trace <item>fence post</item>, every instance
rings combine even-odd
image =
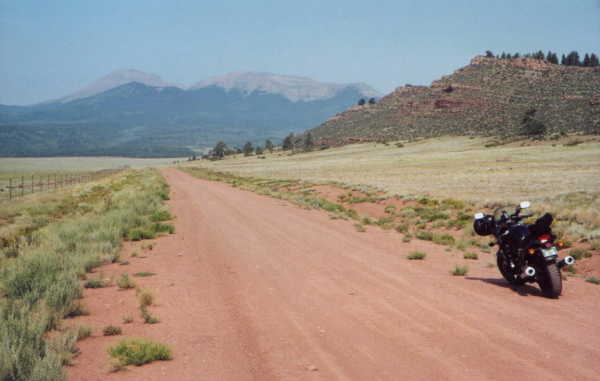
[[[24,176],[21,176],[21,197],[25,196],[24,195]]]
[[[57,176],[58,175],[54,174],[54,188],[55,192],[57,188]]]
[[[9,200],[12,200],[12,178],[9,178]]]
[[[47,178],[47,191],[50,191],[50,176],[48,173]]]
[[[31,190],[31,194],[35,193],[34,192],[35,183],[34,182],[34,175],[32,175],[31,188],[32,188]]]

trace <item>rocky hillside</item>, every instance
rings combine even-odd
[[[314,136],[330,144],[342,144],[355,141],[405,139],[446,135],[468,135],[501,136],[532,133],[527,128],[532,128],[534,133],[542,132],[547,135],[558,133],[577,133],[600,134],[600,68],[590,68],[554,65],[541,60],[528,59],[502,60],[477,56],[467,66],[426,86],[411,86],[401,87],[384,97],[375,105],[356,106],[331,118],[311,131]]]

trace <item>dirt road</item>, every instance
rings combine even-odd
[[[330,219],[325,212],[303,210],[285,202],[233,188],[228,185],[196,179],[175,169],[162,171],[171,186],[171,208],[176,217],[177,236],[158,249],[164,251],[157,271],[170,274],[158,290],[160,326],[152,327],[152,336],[171,344],[175,359],[108,375],[113,379],[234,380],[596,380],[600,379],[600,287],[578,280],[567,280],[563,296],[558,300],[544,299],[534,287],[525,287],[518,292],[509,289],[494,268],[487,267],[494,257],[490,256],[471,263],[468,277],[454,277],[448,272],[454,264],[466,262],[457,254],[446,252],[443,247],[416,240],[404,244],[399,233],[372,228],[365,233],[357,232],[350,222]],[[427,252],[425,261],[407,261],[406,254],[417,249]]]

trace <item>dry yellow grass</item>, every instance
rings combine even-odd
[[[275,153],[262,160],[255,157],[238,157],[216,162],[203,161],[201,165],[212,169],[265,178],[288,179],[298,179],[316,182],[327,182],[332,181],[357,185],[373,186],[394,194],[419,196],[448,197],[479,202],[517,202],[524,199],[535,201],[573,192],[594,192],[600,190],[600,144],[597,140],[571,147],[564,147],[560,141],[531,146],[512,145],[484,148],[486,139],[452,138],[442,138],[406,144],[400,149],[392,143],[386,146],[382,144],[358,144],[322,151],[292,155]]]

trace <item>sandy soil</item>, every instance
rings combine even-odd
[[[564,282],[563,296],[557,300],[545,299],[533,285],[513,290],[499,277],[490,254],[480,255],[480,260],[468,261],[469,272],[467,277],[453,277],[449,272],[454,265],[466,263],[461,254],[424,241],[402,242],[400,233],[368,227],[366,233],[358,233],[349,221],[329,219],[326,213],[300,209],[285,202],[233,188],[225,184],[199,180],[172,168],[162,171],[171,186],[171,210],[176,216],[176,235],[158,239],[152,251],[131,259],[128,266],[110,265],[101,269],[108,276],[122,272],[153,271],[155,276],[135,279],[144,287],[154,290],[158,304],[150,309],[162,322],[154,325],[143,324],[136,310],[135,291],[120,291],[115,287],[87,291],[84,300],[92,315],[76,319],[94,326],[94,336],[79,343],[82,353],[69,370],[69,380],[449,380],[508,380],[512,379],[557,380],[600,380],[600,287],[574,278]],[[100,337],[103,325],[120,324],[126,336],[144,336],[170,344],[175,358],[109,374],[106,347],[121,337]],[[408,261],[405,256],[414,249],[428,253],[425,261]],[[136,317],[133,323],[121,324],[125,313]],[[138,249],[127,246],[125,256]]]

